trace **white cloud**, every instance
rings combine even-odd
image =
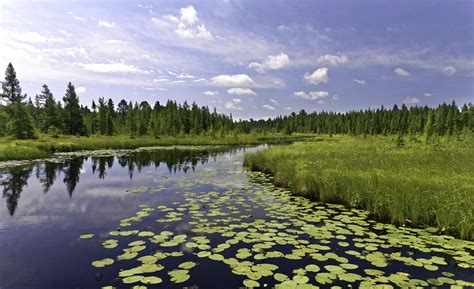
[[[214,91],[209,90],[205,91],[204,90],[203,94],[209,96],[213,96],[218,94],[218,91]]]
[[[199,18],[198,20],[197,12],[193,6],[191,5],[187,6],[189,7],[184,8],[184,7],[180,9],[181,19],[184,23],[191,25],[193,25],[198,22]]]
[[[305,81],[309,83],[317,85],[324,82],[325,83],[329,82],[328,81],[328,68],[326,67],[316,69],[313,73],[309,74],[310,73],[305,73],[304,78]]]
[[[64,42],[64,39],[59,37],[46,36],[46,34],[42,34],[35,32],[26,32],[10,31],[9,35],[9,38],[13,39],[19,42],[36,44],[37,43],[51,43]]]
[[[414,97],[405,97],[403,101],[404,104],[416,104],[420,103],[420,100],[418,98]]]
[[[223,86],[249,86],[254,84],[254,82],[248,75],[244,74],[236,74],[234,75],[219,75],[211,79],[212,83],[216,85]]]
[[[269,101],[273,103],[273,104],[278,106],[279,105],[281,104],[276,100],[274,99],[269,99]]]
[[[297,91],[299,92],[295,92],[294,95],[300,98],[307,100],[318,100],[326,97],[330,94],[326,91],[312,91],[308,93],[307,93],[303,91]]]
[[[228,95],[229,94],[238,95],[256,95],[256,93],[252,90],[249,88],[244,88],[234,87],[236,88],[231,88],[227,90]]]
[[[294,109],[290,106],[288,106],[283,108],[286,110],[290,110]]]
[[[264,109],[273,111],[277,109],[274,107],[274,106],[266,104],[262,105],[262,106]]]
[[[291,28],[285,25],[279,25],[277,28],[278,30],[282,32],[286,31],[290,31],[291,29]]]
[[[68,37],[72,37],[73,35],[73,34],[64,30],[59,30],[58,32]]]
[[[200,78],[192,80],[193,84],[194,83],[206,82],[207,80],[204,78]]]
[[[152,18],[152,21],[156,24],[162,27],[173,27],[176,34],[182,38],[193,39],[211,39],[212,35],[210,31],[206,28],[204,24],[199,22],[198,13],[192,5],[187,6],[180,9],[180,13],[179,17],[172,15],[166,15],[161,18]]]
[[[364,80],[357,79],[353,79],[353,81],[361,85],[367,84],[366,83],[366,81]]]
[[[155,82],[169,82],[170,80],[166,78],[156,78],[151,81]]]
[[[77,87],[75,90],[77,94],[81,94],[86,92],[86,88],[81,86],[82,87]]]
[[[166,88],[158,87],[146,87],[143,89],[151,91],[167,91],[167,89]]]
[[[145,72],[135,66],[122,63],[79,63],[79,65],[83,67],[86,70],[94,72],[103,73],[141,73]]]
[[[175,78],[182,79],[192,79],[196,78],[195,76],[187,73],[182,73],[174,75],[177,77]]]
[[[445,75],[451,76],[455,74],[457,71],[455,67],[451,66],[446,66],[448,67],[444,67],[442,71]]]
[[[111,22],[103,21],[105,20],[101,20],[98,22],[98,26],[101,27],[110,28],[114,28],[116,26],[115,23]]]
[[[348,62],[348,58],[344,55],[340,53],[339,53],[335,55],[327,54],[319,57],[317,61],[320,64],[327,65],[331,65],[336,66]]]
[[[240,104],[242,101],[241,99],[235,98],[225,103],[224,106],[227,109],[238,110],[242,110],[242,106],[241,108]]]
[[[432,96],[432,94],[428,92],[427,91],[424,95],[428,97],[431,96]]]
[[[273,55],[268,55],[264,62],[262,63],[253,62],[248,65],[249,68],[254,69],[259,73],[263,73],[268,70],[275,70],[280,69],[290,64],[290,60],[288,56],[288,55],[284,53],[279,53],[281,54]]]
[[[411,74],[407,71],[399,67],[397,68],[393,71],[393,72],[398,75],[404,77],[406,77],[410,75]]]

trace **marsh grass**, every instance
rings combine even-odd
[[[309,136],[300,135],[290,136],[275,134],[259,135],[261,134],[250,134],[246,135],[241,135],[218,137],[201,136],[171,137],[166,136],[161,138],[147,137],[141,137],[131,138],[127,136],[94,136],[86,137],[62,136],[58,138],[54,138],[44,135],[34,140],[14,140],[4,137],[0,139],[0,161],[11,160],[21,160],[43,158],[50,156],[55,152],[68,152],[84,150],[107,149],[130,149],[149,146],[188,145],[235,145],[258,144],[267,142],[274,143],[289,141]]]
[[[396,145],[396,137],[373,137],[363,138],[336,136],[331,138],[327,137],[309,142],[298,142],[290,145],[278,146],[259,152],[246,154],[244,163],[253,170],[258,170],[273,174],[275,183],[290,188],[294,193],[314,198],[326,202],[342,203],[347,206],[367,209],[375,219],[401,225],[428,226],[437,226],[441,231],[467,239],[474,239],[474,148],[466,143],[446,141],[435,146],[414,142],[407,142],[401,147]]]

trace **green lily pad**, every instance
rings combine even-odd
[[[110,265],[114,263],[114,260],[110,258],[104,258],[106,259],[99,260],[92,262],[92,265],[95,267],[99,268],[104,267]]]

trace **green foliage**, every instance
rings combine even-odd
[[[5,136],[7,133],[7,123],[9,118],[7,113],[3,111],[0,111],[0,137]]]
[[[131,149],[140,147],[153,146],[192,145],[245,145],[266,143],[279,143],[299,139],[307,136],[298,135],[289,137],[280,135],[240,135],[237,137],[225,136],[218,138],[212,138],[205,136],[172,137],[168,136],[157,138],[149,136],[143,137],[115,136],[105,136],[83,137],[60,135],[60,130],[53,127],[51,127],[47,135],[42,135],[36,140],[22,140],[14,141],[5,137],[0,137],[0,161],[8,160],[29,159],[43,158],[49,156],[54,152],[68,152],[82,150],[109,149]]]
[[[275,183],[288,187],[295,193],[313,197],[325,202],[334,202],[366,209],[376,218],[398,224],[433,225],[445,231],[467,239],[474,239],[474,163],[472,159],[474,155],[474,148],[472,144],[441,140],[437,146],[428,146],[415,142],[405,142],[404,147],[396,147],[390,144],[393,140],[388,138],[372,137],[362,138],[334,136],[317,142],[296,143],[291,145],[273,147],[264,151],[246,155],[245,162],[252,169],[272,173],[275,177]]]
[[[83,121],[83,117],[81,111],[79,103],[79,99],[75,93],[75,89],[71,82],[69,82],[67,88],[65,96],[63,97],[64,107],[63,119],[64,121],[64,133],[72,135],[86,135],[86,129]]]
[[[11,106],[12,115],[10,120],[7,124],[7,129],[10,135],[17,139],[28,139],[35,138],[35,133],[30,115],[26,111],[25,107],[20,101],[15,101]]]

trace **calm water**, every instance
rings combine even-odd
[[[97,157],[76,157],[54,162],[45,162],[4,170],[0,175],[4,201],[0,207],[0,289],[33,288],[100,288],[107,285],[127,289],[139,284],[151,288],[181,288],[194,285],[200,288],[236,288],[254,284],[272,286],[285,280],[275,281],[275,273],[282,273],[295,281],[286,281],[286,289],[298,283],[322,286],[356,284],[385,284],[395,286],[411,284],[447,286],[457,281],[465,285],[473,285],[473,243],[434,234],[424,230],[414,230],[376,223],[368,219],[365,212],[355,210],[349,211],[337,206],[327,206],[289,195],[286,191],[273,187],[266,176],[248,172],[242,166],[244,149],[215,149],[172,150],[168,149],[126,153],[119,156]],[[140,272],[132,274],[140,277],[157,276],[162,280],[160,285],[146,285],[139,281],[124,285],[124,271],[149,263],[160,265],[154,272]],[[177,269],[183,271],[182,263],[189,261],[197,264],[186,272],[183,283],[173,283],[168,273]],[[109,257],[115,263],[102,267],[92,267],[92,262]],[[118,242],[116,248],[103,248],[106,239]],[[278,267],[257,268],[257,264],[273,264]],[[122,261],[127,250],[137,253]],[[91,239],[79,239],[83,234],[94,234]],[[151,261],[137,260],[144,256],[150,256]],[[305,267],[314,263],[319,269]]]

